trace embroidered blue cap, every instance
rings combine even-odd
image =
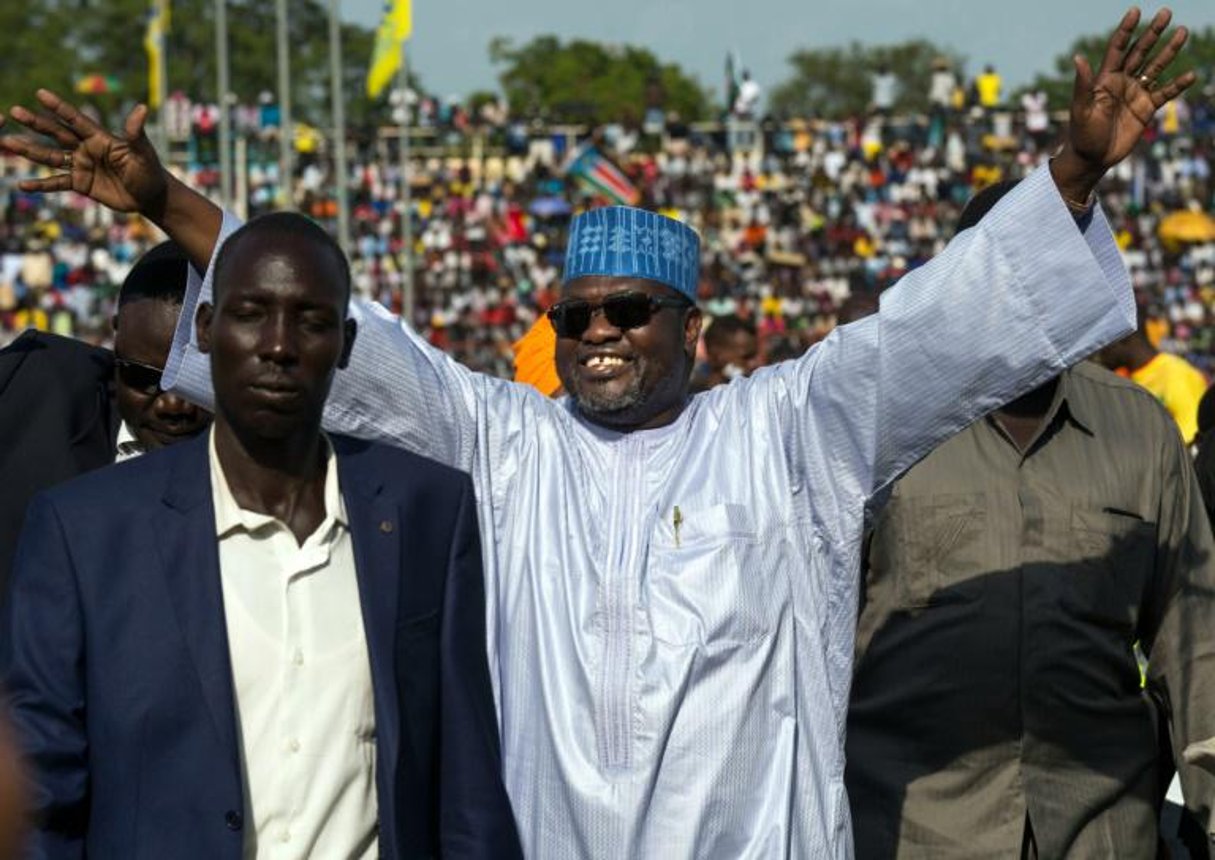
[[[589,210],[573,219],[567,245],[563,278],[565,283],[584,276],[608,276],[646,279],[669,286],[695,302],[699,277],[700,257],[700,239],[695,231],[679,221],[642,209],[624,206],[614,206]]]

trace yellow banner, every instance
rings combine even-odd
[[[386,0],[383,17],[377,30],[375,44],[367,78],[367,92],[370,98],[377,98],[393,79],[400,67],[402,45],[412,35],[412,0]]]
[[[152,6],[149,14],[144,41],[144,45],[149,64],[148,79],[148,104],[151,109],[160,108],[162,84],[161,74],[165,37],[169,27],[170,13],[169,0],[152,0]]]

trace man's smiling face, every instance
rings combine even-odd
[[[645,324],[629,328],[615,327],[601,308],[592,313],[589,326],[577,336],[558,336],[556,351],[557,370],[566,391],[574,398],[581,413],[596,424],[623,431],[657,427],[668,423],[680,414],[688,396],[688,381],[701,325],[700,312],[689,301],[684,308],[659,306]],[[680,294],[656,282],[622,277],[586,276],[567,283],[562,301],[584,300],[597,308],[607,297],[627,293],[639,293],[668,301]]]

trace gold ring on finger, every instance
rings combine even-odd
[[[1155,79],[1146,74],[1142,74],[1138,78],[1139,83],[1146,89],[1150,90],[1154,88],[1156,83]]]

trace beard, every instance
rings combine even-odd
[[[588,418],[610,424],[626,422],[634,415],[643,410],[649,395],[644,389],[645,361],[638,359],[634,371],[623,390],[608,391],[606,386],[585,382],[575,377],[566,383],[566,391],[574,400],[579,410]]]

